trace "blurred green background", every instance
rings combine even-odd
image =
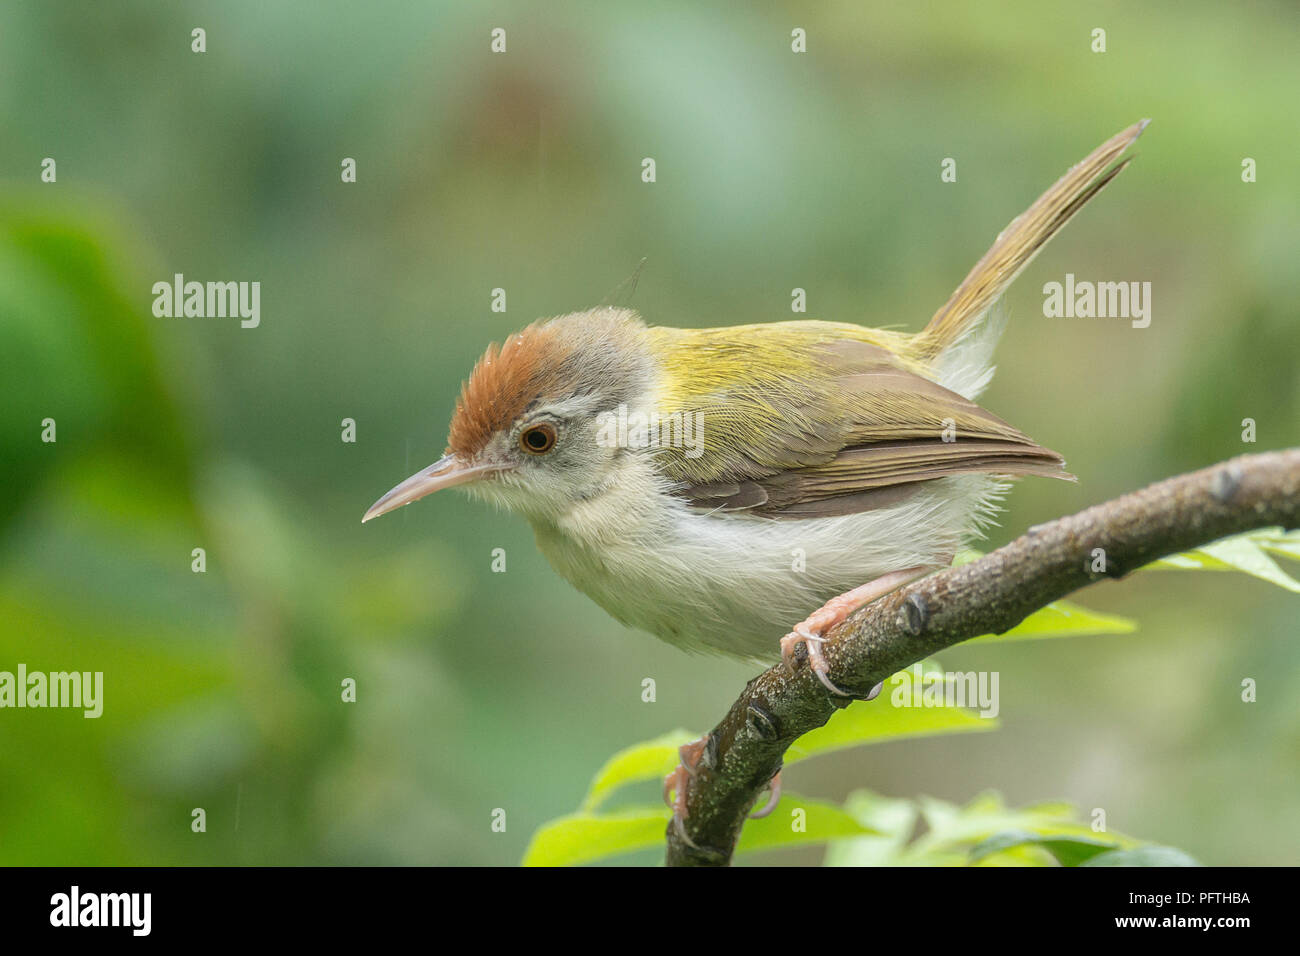
[[[50,710],[0,711],[0,862],[87,864],[516,863],[537,824],[573,809],[594,769],[615,749],[679,726],[712,727],[754,668],[685,654],[618,625],[549,570],[524,521],[442,494],[363,528],[359,516],[383,491],[440,455],[458,385],[486,344],[533,319],[595,305],[649,257],[631,303],[655,324],[708,325],[785,320],[793,287],[807,288],[810,317],[919,329],[1012,216],[1100,141],[1143,116],[1153,117],[1134,164],[1041,255],[1008,297],[1012,315],[986,405],[1066,456],[1080,484],[1022,481],[987,548],[1057,515],[1237,453],[1300,444],[1297,123],[1299,13],[1290,3],[984,4],[928,4],[474,3],[9,3],[0,8],[0,450],[0,669],[104,670],[105,716]],[[1244,576],[1167,573],[1096,586],[1077,600],[1142,622],[1136,635],[959,648],[942,657],[948,668],[1001,671],[1001,731],[867,748],[791,768],[790,789],[836,799],[855,787],[963,801],[992,786],[1014,804],[1055,797],[1106,810],[1111,827],[1186,849],[1206,863],[1294,864],[1300,840],[1300,656],[1296,596]],[[1043,318],[1041,285],[1064,276],[1153,282],[1153,323],[1143,331],[1117,320]],[[262,321],[154,318],[151,285],[179,271],[194,280],[260,280]],[[1241,678],[1259,680],[1258,703],[1240,703]],[[489,52],[489,31],[507,28],[507,54]],[[940,183],[942,158],[957,159],[958,182]],[[40,183],[42,158],[57,159],[57,183]],[[807,30],[808,53],[790,52],[792,28]],[[342,158],[357,159],[358,182],[340,182]],[[1258,161],[1258,183],[1241,182],[1242,158]],[[206,808],[207,833],[190,832],[192,808]],[[207,30],[207,53],[190,52],[192,28]],[[357,679],[357,703],[340,702],[343,678]],[[507,289],[508,313],[489,310],[495,287]],[[45,417],[57,420],[57,444],[39,441]],[[1093,28],[1107,29],[1107,53],[1090,51]],[[641,183],[644,156],[657,160],[657,183]],[[1258,422],[1258,444],[1240,440],[1245,417]],[[657,680],[658,702],[641,702],[643,678]],[[507,573],[491,573],[492,549],[505,548]],[[357,420],[357,442],[340,441],[342,419]],[[195,547],[207,549],[207,573],[190,571]],[[492,832],[493,809],[507,810],[506,832]],[[802,850],[767,861],[817,862]]]

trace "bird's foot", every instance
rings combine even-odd
[[[887,574],[827,601],[822,607],[796,626],[780,642],[783,661],[790,671],[794,672],[795,654],[798,644],[802,643],[806,646],[809,666],[822,684],[833,694],[844,697],[854,696],[835,685],[828,677],[829,666],[822,650],[826,634],[855,611],[926,574],[930,569],[922,565]],[[879,684],[866,699],[874,699],[880,689]]]
[[[709,737],[706,735],[679,748],[679,765],[665,777],[663,792],[664,801],[673,809],[673,825],[679,837],[692,848],[699,849],[686,832],[684,822],[688,814],[687,805],[688,788],[697,775],[699,764],[706,750]],[[751,819],[759,819],[768,816],[778,805],[782,789],[782,772],[778,771],[768,784],[768,798],[762,807],[749,815]]]
[[[665,777],[663,789],[664,802],[673,808],[673,825],[679,837],[689,846],[698,849],[697,845],[687,835],[684,822],[687,815],[687,796],[689,784],[697,774],[698,766],[708,745],[709,736],[707,734],[694,741],[683,745],[678,749],[680,761],[676,768]]]
[[[777,771],[768,784],[768,798],[761,808],[748,814],[750,819],[761,819],[772,813],[779,803],[782,790],[782,771]]]

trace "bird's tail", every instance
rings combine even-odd
[[[930,364],[946,350],[965,338],[989,314],[1003,293],[1046,243],[1091,199],[1125,168],[1130,159],[1114,162],[1141,134],[1150,121],[1144,119],[1109,139],[1071,169],[1000,233],[992,246],[976,264],[944,305],[938,310],[924,329],[912,339],[910,352],[919,361]]]

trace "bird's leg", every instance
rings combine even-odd
[[[930,571],[928,566],[918,566],[887,574],[832,599],[794,628],[781,642],[782,657],[787,667],[793,670],[795,648],[799,642],[806,642],[809,665],[825,687],[837,696],[852,696],[834,685],[827,676],[828,667],[821,649],[825,633],[858,609],[917,579]],[[687,815],[687,792],[707,747],[709,738],[707,734],[679,748],[680,764],[664,779],[663,798],[673,809],[673,824],[680,838],[692,847],[696,846],[685,831],[684,821]],[[765,817],[773,811],[779,802],[781,790],[781,772],[777,771],[769,784],[770,795],[763,807],[750,815],[755,819]],[[879,685],[866,699],[873,699],[879,691]]]
[[[679,749],[680,764],[664,779],[663,794],[664,799],[673,809],[673,824],[680,838],[691,847],[698,848],[685,832],[684,821],[687,815],[687,791],[690,781],[694,779],[699,763],[703,756],[708,743],[709,735],[707,734],[694,741],[683,745]]]
[[[852,696],[834,685],[827,676],[828,666],[821,647],[829,630],[843,621],[856,610],[925,575],[931,569],[924,565],[889,573],[831,599],[781,639],[782,658],[789,670],[794,671],[795,649],[800,642],[805,643],[810,667],[824,686],[837,696]],[[879,690],[872,690],[871,700]]]

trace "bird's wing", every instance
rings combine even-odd
[[[693,331],[661,330],[670,356],[690,354],[690,362],[668,362],[659,406],[684,440],[660,442],[657,464],[679,495],[695,506],[785,518],[819,517],[871,510],[900,501],[922,482],[957,474],[1039,475],[1066,478],[1063,459],[981,407],[907,367],[874,331],[836,323],[792,322],[768,326]]]

